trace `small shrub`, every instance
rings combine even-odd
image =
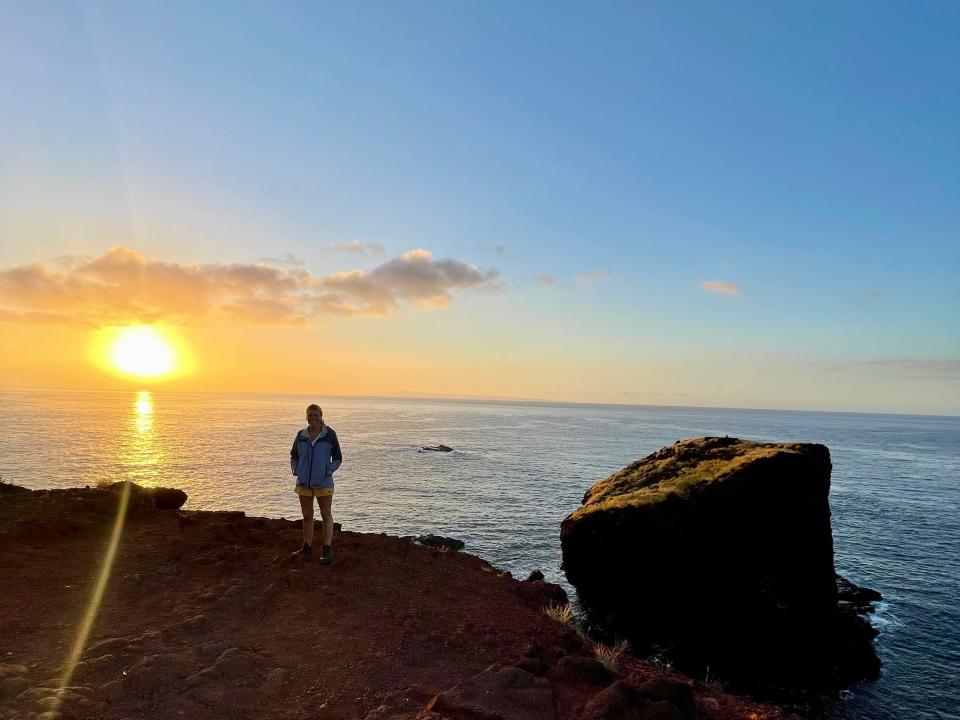
[[[618,672],[617,662],[621,655],[629,650],[629,643],[625,640],[620,640],[611,647],[602,643],[595,643],[593,648],[596,659],[609,670],[614,673]]]

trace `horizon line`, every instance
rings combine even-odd
[[[960,411],[954,414],[948,413],[865,410],[842,410],[745,406],[599,402],[594,401],[556,400],[517,396],[494,396],[432,393],[413,391],[396,391],[381,393],[357,394],[255,390],[178,390],[131,386],[131,388],[0,387],[0,392],[57,392],[120,393],[143,392],[175,394],[226,395],[232,394],[288,396],[321,395],[331,398],[406,401],[471,402],[491,404],[579,406],[626,408],[662,408],[700,410],[719,410],[864,415],[914,417],[928,417],[960,419]]]

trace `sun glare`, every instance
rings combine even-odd
[[[112,348],[110,358],[112,364],[122,372],[143,377],[153,377],[169,373],[174,367],[174,353],[172,348],[152,327],[134,327],[125,329]]]
[[[102,332],[95,351],[95,359],[105,369],[113,373],[142,380],[157,380],[185,373],[187,364],[186,359],[187,354],[182,346],[169,332],[153,326],[142,325],[107,329]]]

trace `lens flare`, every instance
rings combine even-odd
[[[95,623],[104,594],[107,588],[122,535],[131,491],[131,484],[125,481],[118,498],[117,512],[98,577],[76,636],[64,665],[54,706],[51,710],[56,711],[63,699],[64,690],[70,686],[71,680],[85,648],[91,631]],[[55,711],[54,716],[60,716]]]

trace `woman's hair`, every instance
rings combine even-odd
[[[306,411],[308,412],[312,410],[317,410],[320,414],[322,418],[323,413],[322,409],[319,405],[315,404],[311,404],[307,406]]]

